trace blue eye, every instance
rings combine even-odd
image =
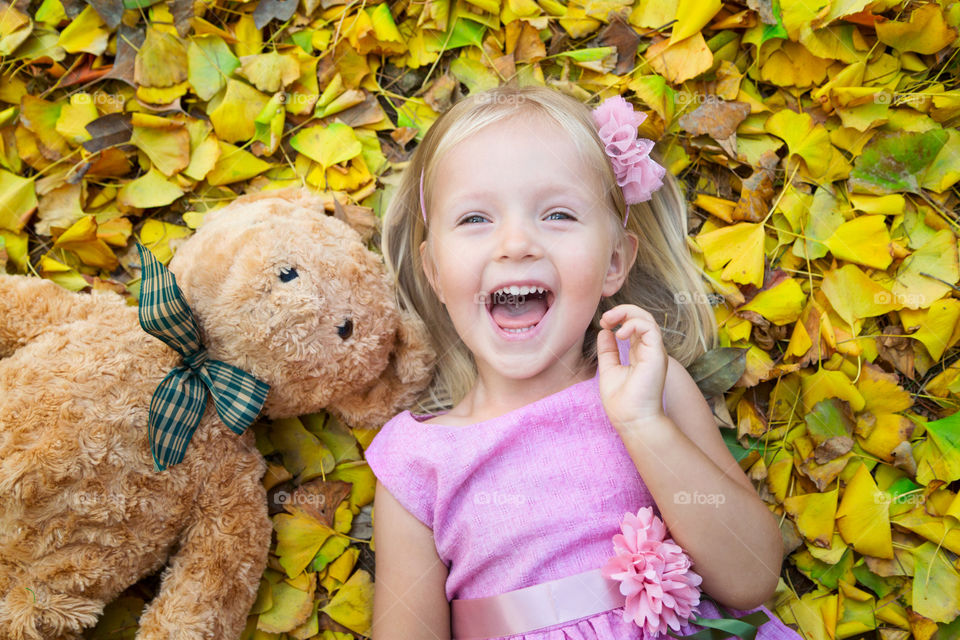
[[[475,219],[482,221],[484,220],[483,216],[482,216],[478,214],[472,214],[461,220],[461,223],[467,223],[472,220]]]
[[[571,219],[575,219],[573,216],[563,211],[554,211],[548,215],[547,219],[549,219],[553,216],[556,215],[561,215],[566,217],[567,218]]]

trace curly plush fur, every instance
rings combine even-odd
[[[249,429],[239,437],[219,422],[211,399],[181,464],[154,473],[146,426],[150,399],[159,382],[179,361],[178,354],[139,328],[136,310],[114,293],[75,294],[39,278],[0,275],[0,638],[8,640],[80,638],[82,629],[95,624],[105,605],[128,586],[164,566],[159,594],[142,613],[138,638],[145,640],[231,639],[241,633],[266,563],[272,533],[261,478],[266,468]],[[273,419],[328,409],[356,427],[378,426],[416,397],[429,381],[434,359],[423,325],[397,309],[382,260],[365,248],[355,230],[323,212],[322,200],[303,189],[245,195],[207,217],[207,221],[169,263],[198,322],[210,357],[241,367],[272,386],[263,411]],[[352,335],[341,339],[337,327],[352,320]],[[299,277],[282,282],[279,273],[294,268]]]

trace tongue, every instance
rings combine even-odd
[[[531,296],[517,296],[524,299],[520,304],[507,303],[499,304],[495,303],[492,307],[491,314],[494,320],[503,329],[517,329],[535,325],[542,319],[546,312],[547,308],[546,302],[543,296]]]

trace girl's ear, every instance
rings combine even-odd
[[[638,235],[631,231],[626,231],[622,240],[616,243],[611,258],[610,265],[603,284],[602,296],[607,297],[616,293],[623,285],[636,259],[639,243]]]
[[[424,272],[427,279],[432,289],[443,304],[446,303],[438,286],[438,279],[436,267],[430,254],[427,250],[427,241],[423,240],[419,247],[419,251]]]

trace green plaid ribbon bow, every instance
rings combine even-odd
[[[173,274],[145,247],[137,242],[142,268],[141,293],[138,315],[141,328],[177,351],[183,358],[183,364],[172,369],[155,390],[149,408],[148,434],[156,472],[182,461],[191,438],[206,408],[208,390],[213,397],[217,413],[225,425],[239,435],[257,418],[267,395],[270,386],[244,371],[221,361],[208,359],[207,351],[201,343],[199,329]]]

